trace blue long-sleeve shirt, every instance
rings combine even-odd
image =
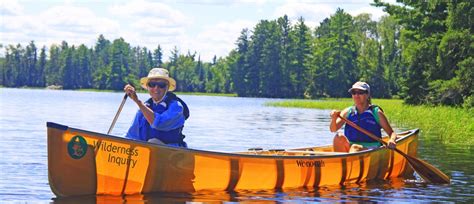
[[[146,104],[154,111],[154,122],[150,125],[144,116],[140,109],[138,110],[132,124],[127,133],[126,136],[128,138],[145,141],[147,141],[152,138],[157,138],[166,143],[170,141],[174,142],[179,140],[182,141],[181,134],[181,129],[184,125],[185,119],[183,112],[183,107],[176,100],[172,100],[169,104],[167,109],[167,105],[166,102]]]

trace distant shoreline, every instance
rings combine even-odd
[[[8,87],[0,86],[0,88],[24,89],[41,90],[41,89],[48,90],[60,90],[75,91],[96,92],[109,92],[113,93],[114,92],[121,93],[122,91],[113,90],[101,89],[66,89],[58,88],[38,87],[30,87],[26,86],[20,87]],[[195,92],[172,92],[181,95],[195,95],[214,96],[233,97],[237,97],[237,93],[215,93]],[[139,88],[136,92],[142,93],[146,93],[145,89]]]

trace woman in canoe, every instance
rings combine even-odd
[[[139,109],[135,117],[133,122],[126,135],[127,138],[164,144],[172,146],[187,147],[182,131],[184,124],[189,112],[185,103],[174,94],[170,92],[176,89],[176,82],[173,78],[169,77],[169,71],[163,68],[154,68],[149,71],[148,76],[141,78],[140,83],[143,88],[147,90],[151,97],[146,102],[142,102],[137,96],[135,88],[128,84],[124,87],[125,93],[136,103]]]
[[[375,105],[371,104],[370,87],[366,82],[357,82],[349,89],[349,93],[351,93],[354,105],[343,110],[332,110],[330,114],[331,118],[330,129],[331,132],[335,132],[341,128],[344,124],[344,121],[339,116],[343,117],[355,123],[362,128],[381,138],[381,128],[383,128],[390,137],[388,144],[388,148],[394,148],[396,144],[397,133],[394,132],[381,108]],[[346,125],[344,129],[344,134],[338,132],[334,138],[333,143],[334,151],[339,152],[355,152],[378,147],[382,145],[377,141],[372,139],[368,136],[350,126]]]

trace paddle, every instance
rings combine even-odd
[[[446,184],[450,183],[450,178],[445,174],[435,167],[428,163],[415,157],[406,154],[400,150],[395,148],[391,150],[393,150],[397,152],[403,156],[408,162],[411,166],[425,181],[433,183]],[[360,127],[356,124],[339,115],[339,119],[340,118],[349,125],[373,139],[387,146],[387,142],[384,141],[380,138],[376,136],[364,129]]]
[[[121,111],[128,96],[129,95],[125,94],[122,101],[116,114],[108,131],[107,134],[110,134],[118,118],[118,115],[119,117]]]

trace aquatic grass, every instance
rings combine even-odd
[[[470,149],[474,143],[474,110],[468,109],[440,106],[429,106],[425,105],[421,106],[405,105],[402,100],[394,99],[374,99],[372,104],[376,104],[383,108],[391,123],[399,127],[420,128],[428,142],[438,140],[444,144],[464,146]],[[304,100],[289,100],[277,102],[272,102],[265,104],[270,106],[291,107],[325,109],[343,109],[353,104],[351,98],[343,99]]]

